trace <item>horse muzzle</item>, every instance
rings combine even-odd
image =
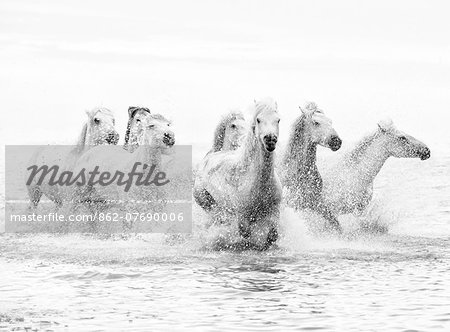
[[[106,142],[109,144],[116,145],[118,143],[119,139],[119,134],[116,132],[109,132],[106,138]]]
[[[339,150],[342,144],[342,140],[337,136],[336,135],[332,135],[328,143],[329,146],[332,151],[336,151]]]
[[[264,144],[267,151],[270,152],[274,151],[276,147],[276,144],[278,139],[276,135],[272,134],[268,135],[265,135],[263,141],[264,139]]]
[[[427,147],[424,148],[419,151],[419,156],[421,160],[426,160],[430,158],[431,154],[431,152],[429,148]]]
[[[175,138],[173,133],[164,133],[163,139],[163,143],[166,145],[170,147],[174,145],[175,143]]]

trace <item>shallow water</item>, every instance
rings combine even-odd
[[[277,248],[264,252],[218,252],[207,250],[201,236],[171,237],[155,234],[122,237],[118,235],[106,238],[84,235],[28,235],[4,234],[0,236],[0,330],[24,329],[71,330],[103,330],[138,329],[173,330],[191,328],[214,330],[236,328],[249,330],[272,329],[367,331],[396,330],[444,331],[450,329],[450,165],[448,157],[436,156],[425,162],[410,160],[389,160],[376,182],[376,202],[367,217],[371,222],[388,228],[388,233],[357,232],[359,220],[348,217],[343,219],[348,236],[344,239],[324,238],[310,235],[303,217],[287,210],[282,215],[284,234]],[[204,218],[201,211],[195,209],[196,221]]]

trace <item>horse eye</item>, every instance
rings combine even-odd
[[[150,129],[153,129],[155,126],[153,123],[152,125],[148,125],[149,130]]]
[[[260,119],[258,117],[257,119],[257,123],[259,124],[260,123]]]
[[[235,124],[231,124],[230,128],[231,127],[233,129],[237,128],[236,127],[236,125]]]
[[[142,121],[140,119],[136,119],[136,122],[139,123]]]
[[[319,126],[321,124],[319,122],[315,121],[313,121],[313,125],[315,126]]]
[[[97,118],[94,118],[94,122],[95,124],[99,124],[100,122],[101,121]]]
[[[280,123],[280,119],[278,119],[277,123]]]
[[[404,142],[408,141],[406,140],[408,139],[404,136],[400,136],[399,139],[400,140]]]

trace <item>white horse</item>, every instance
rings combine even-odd
[[[308,209],[318,213],[328,221],[330,226],[334,229],[341,230],[336,217],[330,211],[325,204],[322,197],[322,179],[316,164],[316,160],[317,144],[329,148],[333,151],[337,151],[340,147],[342,142],[332,125],[332,121],[324,115],[323,111],[317,107],[316,103],[308,103],[304,109],[300,108],[302,114],[294,122],[282,163],[281,179],[283,186],[283,195],[287,203],[287,205],[299,210]]]
[[[430,150],[426,145],[415,138],[400,131],[394,126],[391,120],[380,121],[376,132],[362,139],[353,150],[342,156],[336,164],[329,168],[323,173],[324,185],[324,199],[327,206],[336,214],[346,214],[350,213],[361,214],[371,201],[373,193],[373,182],[375,178],[387,159],[391,156],[401,158],[419,158],[424,161],[430,157]]]
[[[243,237],[247,247],[254,247],[260,249],[266,249],[277,240],[279,211],[281,199],[281,184],[274,170],[274,155],[279,133],[279,117],[276,103],[271,98],[255,102],[254,109],[254,116],[244,141],[240,147],[232,151],[221,151],[208,154],[200,165],[194,184],[194,196],[197,203],[212,214],[219,213],[229,214],[231,220],[236,220],[239,235]]]
[[[86,111],[88,118],[87,122],[83,125],[81,134],[75,147],[66,149],[49,146],[39,150],[32,156],[30,163],[34,165],[51,167],[58,164],[60,171],[71,171],[79,157],[86,151],[92,147],[98,145],[104,145],[108,144],[116,145],[119,139],[119,135],[114,128],[115,122],[113,113],[108,108],[95,108],[90,111]],[[27,186],[30,202],[30,209],[36,209],[43,194],[56,203],[57,207],[60,208],[63,202],[62,191],[58,189],[58,186],[50,186],[42,184],[37,184],[37,179],[34,179],[32,183]]]
[[[136,163],[141,163],[134,169],[138,172],[142,172],[143,175],[141,179],[145,179],[152,168],[149,166],[153,165],[153,175],[160,171],[162,155],[170,153],[175,142],[175,136],[171,129],[171,122],[163,116],[159,114],[149,114],[141,121],[142,133],[137,142],[138,146],[132,153],[120,147],[110,147],[106,150],[99,147],[92,148],[80,157],[74,168],[75,175],[83,169],[92,170],[97,166],[102,173],[108,172],[114,175],[116,171],[120,171],[126,174],[131,171]],[[113,184],[105,186],[85,184],[87,185],[78,187],[73,196],[73,203],[86,205],[91,212],[97,211],[109,206],[114,206],[118,202],[122,201],[126,202],[130,199],[145,200],[144,191],[134,186],[129,192],[124,192],[124,187]]]
[[[213,152],[235,150],[241,145],[243,136],[244,136],[246,129],[246,125],[244,117],[242,113],[238,111],[232,111],[221,119],[215,130],[214,134],[213,147],[209,153]]]
[[[136,107],[130,106],[128,109],[129,121],[128,119],[127,127],[125,135],[124,148],[130,152],[132,152],[139,146],[138,142],[141,136],[143,131],[142,122],[145,117],[152,113],[148,108],[140,107]]]

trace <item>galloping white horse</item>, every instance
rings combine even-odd
[[[138,142],[143,132],[142,122],[145,117],[152,113],[148,108],[140,107],[136,107],[130,106],[128,109],[129,121],[128,119],[127,127],[125,135],[124,148],[130,152],[133,152],[138,146]]]
[[[58,165],[61,171],[71,171],[79,157],[86,151],[92,147],[98,145],[102,145],[109,144],[116,145],[119,139],[119,135],[114,128],[115,120],[113,114],[109,109],[103,108],[96,108],[86,112],[88,118],[87,122],[83,125],[82,131],[75,147],[68,150],[56,149],[50,146],[39,150],[34,154],[30,162],[35,165],[40,166],[48,165],[50,167],[54,165]],[[35,179],[31,184],[27,186],[30,202],[30,209],[36,209],[43,194],[56,203],[57,207],[61,206],[63,202],[62,192],[58,188],[58,186],[38,185]]]
[[[322,196],[322,179],[320,174],[316,165],[316,160],[317,144],[329,148],[333,151],[337,151],[340,147],[342,142],[334,128],[330,119],[326,117],[321,109],[319,109],[315,103],[308,103],[304,109],[300,108],[302,113],[295,121],[293,125],[285,154],[282,163],[281,179],[283,186],[283,193],[288,205],[298,210],[308,209],[317,212],[327,220],[332,228],[340,230],[340,227],[336,217],[334,216],[324,203]]]
[[[364,211],[372,199],[373,191],[373,182],[375,178],[387,159],[391,156],[401,158],[419,158],[424,161],[430,157],[430,149],[423,143],[413,137],[398,130],[393,124],[391,120],[379,121],[377,131],[361,140],[354,149],[340,158],[338,162],[323,173],[324,185],[324,199],[326,204],[334,214],[341,214],[354,213],[359,214]]]
[[[194,185],[194,195],[196,202],[206,210],[215,213],[225,213],[230,215],[231,219],[236,220],[240,235],[244,238],[247,245],[260,249],[266,249],[277,240],[278,234],[277,230],[281,197],[281,184],[274,170],[274,151],[278,140],[280,119],[278,115],[276,102],[269,98],[254,103],[254,116],[244,141],[240,147],[232,151],[222,151],[208,154],[200,165]]]
[[[238,111],[232,111],[221,119],[221,120],[217,126],[214,135],[213,147],[210,153],[213,152],[234,150],[238,148],[242,143],[242,139],[245,133],[246,126],[244,117],[242,113]]]
[[[170,153],[175,142],[175,136],[171,129],[171,122],[159,114],[149,114],[141,121],[142,135],[139,136],[138,147],[131,153],[117,146],[111,147],[106,151],[100,147],[93,148],[80,157],[74,168],[74,174],[78,173],[81,169],[91,170],[98,166],[99,170],[113,174],[117,171],[121,171],[125,174],[131,170],[136,163],[140,163],[135,170],[143,174],[142,178],[146,178],[151,169],[150,165],[154,165],[153,174],[156,174],[159,170],[161,165],[162,155]],[[91,211],[94,211],[109,205],[109,202],[120,201],[126,201],[131,198],[134,199],[145,200],[144,193],[142,190],[138,192],[134,186],[129,193],[125,193],[122,187],[112,184],[102,187],[98,185],[93,186],[87,185],[78,188],[74,193],[73,200],[76,203],[86,204]]]

